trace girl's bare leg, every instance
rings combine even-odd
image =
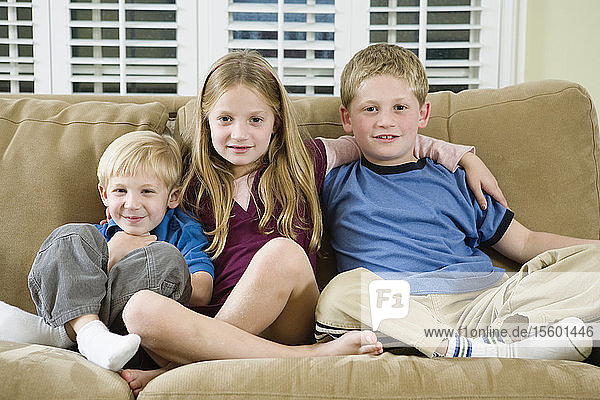
[[[254,256],[248,268],[215,318],[228,324],[222,323],[190,311],[184,307],[176,307],[164,298],[151,293],[143,294],[155,299],[156,304],[146,304],[147,310],[157,316],[169,315],[178,327],[177,318],[186,318],[178,321],[188,321],[185,330],[190,333],[185,340],[172,334],[160,335],[166,333],[172,333],[172,327],[163,320],[165,328],[158,328],[153,321],[147,325],[150,331],[145,341],[143,334],[134,330],[129,311],[135,308],[136,303],[128,304],[124,318],[130,331],[142,335],[142,344],[155,360],[162,358],[177,361],[158,370],[152,371],[126,370],[121,375],[130,385],[136,396],[150,380],[178,364],[208,359],[228,358],[283,357],[353,354],[379,354],[383,349],[372,332],[353,332],[335,341],[322,345],[290,347],[278,344],[304,344],[313,342],[314,312],[319,293],[310,262],[301,247],[289,239],[279,238],[270,241]],[[205,324],[211,325],[217,336],[208,336]],[[188,345],[199,351],[195,356],[191,356]],[[157,344],[163,341],[163,346],[145,345],[150,340]],[[231,348],[232,341],[240,347],[236,349]],[[173,317],[173,311],[180,313],[181,317]],[[200,343],[200,335],[209,341]],[[273,340],[277,343],[264,340],[254,335]],[[146,300],[140,300],[140,306],[144,307]],[[163,359],[158,365],[168,365]],[[159,305],[164,308],[162,312],[156,309]],[[173,357],[174,353],[184,358]],[[196,316],[199,320],[191,321]],[[224,354],[222,347],[227,347]]]
[[[256,253],[242,277],[232,291],[224,305],[215,317],[246,331],[280,343],[294,345],[314,342],[313,333],[315,321],[315,309],[319,292],[310,262],[301,246],[287,238],[276,238],[267,243]]]
[[[331,342],[313,345],[289,346],[270,341],[247,332],[223,321],[205,316],[189,309],[173,300],[150,291],[145,290],[137,293],[128,301],[123,313],[123,318],[129,331],[142,337],[142,346],[156,359],[168,360],[175,365],[207,360],[248,358],[316,356],[362,354],[381,354],[382,346],[372,331],[350,332]],[[139,393],[151,379],[166,371],[165,367],[154,371],[125,370],[121,374],[135,393]]]
[[[331,342],[305,346],[289,346],[276,343],[254,335],[223,321],[205,316],[192,311],[173,300],[149,291],[145,290],[137,293],[130,299],[123,313],[123,318],[129,331],[140,335],[143,346],[163,359],[182,364],[205,360],[248,358],[316,356],[358,354],[380,354],[381,344],[377,342],[376,337],[373,332],[350,332],[338,339]]]

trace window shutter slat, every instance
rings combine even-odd
[[[306,0],[305,4],[294,4],[279,0],[275,3],[248,2],[237,0],[228,0],[227,12],[229,17],[228,32],[229,37],[228,44],[229,51],[237,49],[253,49],[259,51],[276,69],[283,83],[291,94],[304,94],[308,95],[333,94],[335,85],[334,78],[335,65],[334,61],[335,45],[334,39],[335,25],[335,7],[331,4],[319,4],[314,0]]]
[[[0,38],[0,92],[23,93],[34,91],[34,61],[33,54],[34,42],[33,37],[32,2],[2,1],[0,5],[3,11],[0,18],[0,26],[2,34]]]
[[[170,0],[139,2],[120,1],[116,3],[105,3],[100,0],[92,0],[88,2],[68,3],[70,39],[69,41],[72,91],[76,93],[175,94],[179,92],[180,70],[177,14],[182,2],[177,2]]]
[[[432,91],[446,89],[457,90],[479,87],[481,68],[480,56],[482,47],[481,32],[484,28],[480,21],[485,8],[482,4],[482,0],[473,0],[469,2],[453,0],[439,0],[435,1],[419,0],[415,1],[409,6],[401,6],[399,0],[376,1],[370,0],[370,43],[383,42],[399,44],[415,52],[426,67],[426,71],[430,80],[430,87]]]

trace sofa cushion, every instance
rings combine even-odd
[[[597,239],[600,231],[600,194],[597,189],[600,175],[598,164],[600,149],[597,114],[588,92],[581,86],[571,82],[556,80],[546,80],[521,84],[500,89],[488,89],[468,90],[455,94],[447,92],[430,95],[432,103],[432,114],[428,126],[421,133],[456,143],[475,145],[478,154],[485,162],[496,177],[517,219],[531,229],[578,237]]]
[[[33,307],[27,287],[27,276],[32,262],[41,243],[54,228],[68,222],[97,222],[104,217],[104,209],[97,191],[96,167],[100,156],[111,141],[124,133],[135,130],[152,130],[164,133],[168,116],[164,105],[158,103],[138,104],[123,104],[91,101],[73,104],[55,100],[0,98],[0,208],[2,215],[0,227],[0,300],[32,311]]]
[[[600,391],[597,367],[575,362],[564,361],[503,359],[431,359],[413,356],[399,356],[385,353],[379,357],[360,356],[272,359],[230,360],[201,362],[174,369],[152,380],[140,394],[138,400],[159,399],[217,399],[222,400],[247,399],[340,399],[507,399],[580,399],[595,398]]]
[[[104,399],[108,400],[133,399],[133,395],[127,383],[116,373],[97,366],[86,360],[80,355],[72,351],[37,345],[32,345],[4,342],[0,342],[0,373],[2,385],[0,392],[0,398],[5,399]]]

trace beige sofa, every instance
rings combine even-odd
[[[26,96],[5,95],[0,97],[0,300],[34,311],[25,280],[40,243],[58,225],[74,221],[97,222],[103,217],[103,208],[96,190],[95,164],[110,141],[129,130],[144,129],[171,132],[180,138],[194,115],[194,99],[187,97],[136,97]],[[456,95],[446,92],[429,95],[434,110],[425,134],[457,143],[472,144],[495,175],[519,220],[534,229],[598,239],[600,226],[599,144],[597,115],[589,95],[581,86],[565,81],[539,81],[496,90],[471,90]],[[479,359],[430,359],[413,355],[385,354],[379,357],[358,356],[292,359],[233,360],[200,362],[173,370],[152,381],[138,398],[143,399],[209,398],[214,399],[409,399],[483,399],[523,398],[532,399],[600,399],[600,369],[594,359],[585,363],[564,361]],[[91,364],[77,353],[38,345],[0,342],[0,399],[125,399],[134,397],[119,375]],[[339,98],[301,98],[295,100],[304,127],[314,136],[336,136],[342,133],[338,117]],[[318,279],[322,286],[335,273],[331,258],[319,260]],[[496,264],[512,269],[517,266],[495,255]]]

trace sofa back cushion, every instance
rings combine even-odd
[[[32,311],[33,307],[27,287],[27,275],[39,247],[48,234],[57,226],[70,222],[85,222],[96,223],[103,218],[104,210],[97,191],[96,169],[99,158],[110,142],[124,133],[135,130],[152,130],[164,133],[168,116],[164,105],[158,103],[140,104],[122,104],[93,101],[71,104],[56,100],[0,98],[0,212],[2,216],[0,226],[0,299]]]
[[[600,231],[599,163],[598,122],[596,110],[590,96],[584,88],[571,82],[552,80],[546,80],[517,85],[501,89],[485,89],[465,91],[458,94],[442,93],[432,98],[433,115],[427,128],[421,133],[453,142],[474,145],[479,155],[495,175],[518,221],[532,229],[579,237],[597,239]]]

